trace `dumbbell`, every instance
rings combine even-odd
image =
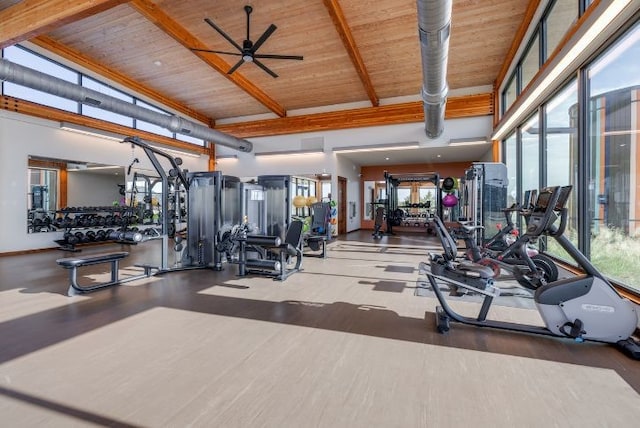
[[[82,232],[78,231],[79,232],[75,232],[74,235],[76,238],[78,243],[84,242],[88,242],[88,241],[85,236]]]
[[[99,241],[104,241],[107,239],[107,235],[105,230],[103,229],[96,231],[96,240]]]
[[[92,230],[86,232],[85,237],[87,241],[92,242],[96,241],[96,232]]]
[[[120,232],[122,231],[114,231],[109,234],[109,239],[120,241],[141,242],[143,238],[142,234],[132,231]]]

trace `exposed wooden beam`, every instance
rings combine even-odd
[[[326,7],[340,37],[354,65],[364,87],[373,106],[376,107],[379,105],[379,101],[363,60],[357,47],[338,0],[323,0]]]
[[[417,122],[424,121],[423,103],[418,101],[408,103],[330,112],[266,120],[220,125],[216,126],[217,130],[242,138],[288,134],[383,125]],[[447,119],[489,115],[493,114],[493,93],[482,94],[457,97],[451,97],[447,100],[445,116]]]
[[[100,63],[78,51],[74,50],[67,46],[47,36],[39,36],[29,41],[72,62],[80,65],[102,76],[120,84],[138,93],[148,97],[164,105],[182,113],[192,118],[211,126],[213,120],[206,115],[190,108],[183,104],[171,99],[117,71]]]
[[[16,98],[3,95],[0,99],[0,110],[5,110],[54,121],[72,123],[95,129],[126,136],[138,136],[143,139],[153,142],[172,147],[198,153],[207,154],[209,149],[195,144],[189,143],[140,130],[131,128],[113,123],[65,111]]]
[[[149,0],[133,0],[129,2],[132,7],[162,30],[188,49],[210,49],[207,45],[189,32],[177,22],[170,17],[155,4]],[[232,67],[217,54],[191,51],[210,66],[279,116],[282,117],[286,116],[286,111],[283,107],[241,74],[236,72],[230,75],[226,72]]]
[[[78,0],[74,1],[62,0],[50,0],[46,1],[36,0],[24,0],[0,12],[0,49],[48,32],[55,28],[109,9],[127,1],[124,0]]]

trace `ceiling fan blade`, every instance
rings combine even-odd
[[[254,57],[253,63],[275,78],[279,77],[278,76],[278,75],[267,67],[262,63],[256,59]]]
[[[244,59],[240,59],[227,73],[227,74],[231,74],[234,72],[245,62]]]
[[[266,54],[255,54],[254,57],[255,58],[280,59],[299,60],[303,60],[303,56],[289,55]]]
[[[241,47],[228,35],[212,21],[208,18],[204,18],[204,21],[210,25],[213,28],[228,41],[241,52],[242,52],[242,47]]]
[[[270,37],[277,28],[274,24],[271,24],[258,40],[253,44],[252,51],[253,52],[255,53],[259,48],[267,39],[269,37]]]
[[[211,53],[224,54],[238,56],[242,56],[242,53],[235,52],[231,52],[214,50],[209,50],[203,49],[191,48],[190,50],[194,51],[195,52],[200,52]]]

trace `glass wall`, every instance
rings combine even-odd
[[[517,163],[517,138],[515,134],[513,134],[505,140],[504,147],[504,162],[507,167],[508,178],[507,197],[507,206],[511,206],[521,200],[518,197],[517,179],[519,170]]]
[[[640,193],[640,155],[638,145],[640,111],[639,106],[640,90],[640,25],[636,24],[634,28],[612,46],[587,68],[587,89],[589,96],[588,110],[589,172],[591,177],[588,197],[589,215],[591,219],[591,240],[589,249],[593,263],[607,275],[627,283],[635,283],[640,289]]]
[[[573,185],[573,190],[567,206],[568,220],[565,234],[592,262],[605,275],[620,284],[640,293],[640,182],[640,156],[638,140],[640,135],[640,25],[636,21],[625,33],[607,47],[581,70],[577,70],[574,78],[558,87],[557,91],[540,106],[537,113],[519,126],[517,140],[513,134],[503,142],[503,161],[508,165],[509,194],[543,186]],[[556,257],[575,263],[550,237],[545,251]],[[512,182],[521,183],[517,187]]]
[[[520,173],[522,183],[521,188],[523,192],[527,190],[539,189],[540,185],[540,131],[538,114],[536,114],[522,127],[520,132],[522,156]]]
[[[536,26],[528,40],[523,41],[527,47],[520,57],[514,58],[515,66],[510,78],[502,84],[501,101],[501,114],[504,115],[508,109],[527,86],[545,62],[557,47],[570,28],[576,23],[581,11],[585,10],[590,3],[586,0],[551,0],[539,21],[531,24]],[[518,74],[520,78],[520,86],[518,82]]]
[[[578,246],[577,201],[578,171],[577,120],[578,108],[577,83],[574,79],[545,105],[545,127],[544,131],[545,143],[546,174],[545,181],[547,186],[557,186],[572,185],[573,189],[567,205],[569,216],[565,234],[574,244]],[[567,253],[553,240],[549,240],[548,252],[560,258],[571,261]]]

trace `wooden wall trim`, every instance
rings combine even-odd
[[[145,140],[171,147],[197,153],[207,154],[208,148],[143,131],[85,116],[61,110],[8,96],[2,96],[0,99],[0,109],[50,120],[62,122],[67,122],[121,135],[130,136],[137,136]]]
[[[47,1],[22,1],[12,6],[0,11],[0,49],[7,47],[49,31],[74,21],[102,12],[125,2],[124,0],[79,0],[75,1],[61,0],[51,0]]]
[[[29,40],[34,44],[48,51],[58,55],[72,62],[88,69],[102,76],[126,87],[133,91],[150,98],[168,107],[185,114],[194,119],[209,124],[213,120],[206,115],[184,105],[163,95],[147,86],[143,85],[135,80],[104,65],[80,52],[73,49],[47,36],[40,36]]]
[[[347,52],[357,72],[371,102],[373,106],[379,106],[379,99],[375,92],[373,84],[367,71],[366,67],[358,49],[341,7],[338,0],[323,0],[326,7]]]
[[[240,73],[236,72],[230,75],[226,72],[232,67],[216,53],[208,53],[193,51],[193,49],[210,49],[207,45],[189,32],[176,21],[169,16],[154,3],[149,0],[132,0],[128,3],[143,16],[187,49],[191,50],[196,55],[207,64],[280,117],[286,116],[286,109],[278,103]]]
[[[242,138],[288,134],[385,125],[419,122],[424,120],[423,103],[418,101],[407,103],[330,112],[281,118],[221,125],[216,126],[217,130]],[[493,115],[493,93],[485,93],[458,97],[450,97],[447,101],[445,119]]]

